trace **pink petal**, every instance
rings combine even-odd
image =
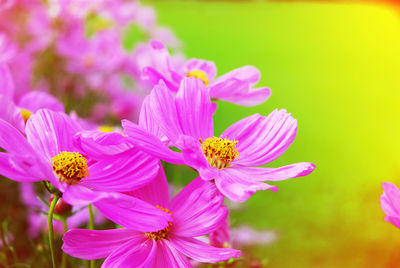
[[[168,184],[163,167],[159,162],[159,168],[157,176],[149,183],[145,186],[137,190],[130,193],[133,196],[145,201],[150,204],[157,206],[157,205],[167,209],[169,201],[169,189]]]
[[[190,59],[185,63],[184,68],[186,72],[189,72],[195,70],[200,70],[204,72],[207,76],[208,80],[211,81],[215,78],[217,70],[214,62],[200,59],[198,59],[192,58],[194,59]]]
[[[380,198],[380,202],[382,210],[383,210],[386,215],[385,220],[393,224],[394,225],[398,228],[400,228],[400,190],[393,184],[391,183],[386,182],[382,183],[383,193]]]
[[[232,78],[246,83],[252,86],[253,86],[259,82],[261,76],[260,72],[256,67],[252,66],[243,66],[243,67],[233,70],[217,78],[213,84],[217,84],[225,81]]]
[[[143,129],[148,131],[148,132],[161,140],[166,139],[165,135],[164,134],[161,130],[159,124],[158,125],[154,118],[153,112],[150,105],[151,99],[150,101],[150,96],[146,96],[146,97],[143,101],[139,117],[139,120],[138,125]]]
[[[1,119],[0,120],[0,148],[2,148],[6,151],[13,154],[21,156],[31,155],[35,155],[35,152],[31,145],[27,142],[26,138],[23,136],[21,132],[9,123]]]
[[[175,99],[176,107],[181,129],[180,135],[186,135],[191,136],[197,139],[201,138],[204,139],[213,136],[213,107],[208,89],[207,89],[202,81],[193,77],[185,77],[182,81]]]
[[[241,256],[241,252],[237,250],[228,248],[219,248],[213,247],[209,245],[194,238],[184,237],[180,237],[175,235],[171,235],[169,239],[172,245],[178,250],[185,255],[199,262],[212,263],[228,260],[231,258],[237,258]]]
[[[170,57],[169,53],[167,49],[160,41],[154,40],[150,40],[151,56],[153,67],[161,73],[165,74],[169,72],[171,68],[170,65]]]
[[[62,151],[66,151],[73,152],[77,150],[73,143],[73,136],[80,130],[76,123],[71,120],[68,116],[62,113],[56,112],[46,109],[40,109],[34,114],[29,119],[26,126],[26,132],[28,141],[37,152],[49,158],[49,159],[60,153]]]
[[[125,137],[123,137],[120,133],[114,132],[88,131],[82,131],[75,135],[74,138],[76,146],[82,151],[89,155],[91,159],[100,159],[106,156],[110,156],[118,154],[126,151],[133,147],[127,142]]]
[[[246,166],[258,166],[266,164],[276,159],[283,154],[293,141],[296,135],[297,121],[289,114],[284,110],[275,110],[267,117],[261,116],[257,114],[247,117],[239,121],[232,125],[221,134],[222,139],[226,137],[231,140],[239,141],[236,147],[240,154],[239,159],[235,160],[234,163]]]
[[[140,267],[145,268],[150,267],[154,267],[154,262],[156,254],[158,247],[157,243],[153,239],[148,239],[140,243],[136,240],[127,242],[114,251],[105,261],[101,267],[108,268],[133,267]]]
[[[219,191],[225,196],[231,200],[237,202],[243,202],[245,201],[258,190],[264,190],[268,189],[273,191],[277,191],[277,187],[266,184],[257,180],[252,180],[246,179],[247,174],[242,172],[238,169],[234,168],[226,168],[219,171],[219,176],[215,177],[215,183]]]
[[[35,112],[39,109],[42,108],[46,108],[56,112],[64,112],[64,105],[57,99],[51,95],[45,92],[41,91],[31,91],[26,94],[22,96],[18,103],[19,106],[26,109],[30,110],[31,112]]]
[[[2,119],[9,123],[16,128],[22,132],[25,132],[25,123],[23,118],[22,117],[21,113],[21,109],[17,107],[11,99],[5,96],[0,96],[0,119]]]
[[[156,137],[142,129],[135,124],[127,120],[122,120],[122,125],[124,129],[124,132],[127,137],[127,140],[139,148],[146,152],[167,162],[175,164],[183,164],[184,162],[181,153],[175,152],[170,149]]]
[[[28,182],[39,181],[44,180],[40,171],[40,167],[35,167],[36,163],[35,159],[30,159],[26,156],[17,157],[7,153],[0,153],[0,174],[5,177],[15,181],[24,182]]]
[[[152,85],[156,85],[161,81],[163,81],[168,88],[172,91],[176,91],[178,90],[178,86],[172,81],[168,79],[164,76],[166,74],[162,74],[160,73],[155,69],[151,67],[144,67],[142,71],[141,78],[144,80],[148,80]]]
[[[214,183],[207,181],[205,181],[198,177],[189,184],[176,196],[172,199],[170,207],[173,214],[174,224],[173,232],[178,235],[188,237],[195,237],[209,234],[220,226],[226,218],[228,213],[227,209],[222,205],[224,198],[216,188]]]
[[[109,198],[105,198],[98,202],[93,203],[103,215],[112,221],[124,227],[143,232],[151,232],[163,229],[167,226],[169,221],[172,221],[171,215],[154,206],[134,197],[123,194],[113,194],[115,195]]]
[[[97,191],[105,191],[109,192],[113,191],[120,192],[131,191],[142,187],[152,181],[158,172],[159,164],[159,160],[145,153],[137,148],[133,148],[125,152],[107,157],[105,157],[92,165],[89,166],[89,177],[82,180],[81,184]]]
[[[144,241],[147,238],[141,233],[129,229],[121,228],[123,229],[103,230],[96,230],[74,229],[68,231],[63,238],[64,243],[62,247],[62,250],[69,255],[78,258],[89,260],[105,258],[122,245],[128,242],[138,244]]]
[[[177,250],[174,247],[168,240],[163,239],[163,240],[158,241],[158,246],[156,255],[155,260],[154,267],[172,268],[179,267],[188,268],[192,267],[187,258]]]
[[[242,173],[242,179],[250,181],[279,181],[302,176],[305,176],[309,174],[315,169],[315,165],[313,163],[304,162],[298,163],[277,168],[247,167],[237,166],[231,167]]]
[[[119,197],[117,193],[110,193],[97,191],[93,191],[90,189],[80,184],[72,185],[68,185],[65,183],[61,183],[56,187],[63,192],[63,198],[68,204],[75,205],[87,205],[98,201],[104,199],[115,198]]]

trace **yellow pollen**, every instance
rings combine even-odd
[[[30,111],[26,109],[22,109],[21,111],[21,115],[24,120],[25,123],[25,125],[32,114],[31,111]]]
[[[102,125],[99,127],[99,131],[104,132],[112,132],[114,131],[114,127],[107,125]]]
[[[82,179],[89,175],[88,168],[86,161],[87,161],[85,157],[83,157],[80,153],[76,152],[71,152],[63,151],[52,158],[52,165],[54,173],[56,174],[60,182],[65,182],[68,184],[77,184]]]
[[[168,226],[165,228],[161,230],[155,232],[151,232],[145,233],[146,236],[157,241],[163,239],[167,239],[170,232],[171,226],[172,226],[172,222],[168,222]],[[170,211],[169,210],[157,205],[156,207],[172,215],[172,212]]]
[[[201,148],[204,154],[210,165],[219,169],[229,167],[229,165],[234,159],[239,157],[240,155],[236,148],[238,141],[231,141],[226,138],[224,139],[217,137],[211,137],[213,138],[208,138],[203,142],[200,138],[200,143],[202,144]]]
[[[207,76],[205,72],[201,70],[190,70],[192,71],[188,72],[186,76],[189,77],[194,77],[202,80],[205,85],[207,86],[209,83],[208,77]]]

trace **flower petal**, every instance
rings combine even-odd
[[[137,148],[133,148],[125,152],[105,158],[89,166],[89,177],[82,180],[81,184],[97,191],[105,191],[109,192],[113,191],[120,192],[131,191],[142,187],[152,181],[158,172],[159,164],[159,160],[145,153]]]
[[[64,105],[57,99],[51,95],[45,92],[41,91],[31,91],[26,94],[22,96],[18,103],[18,106],[30,110],[31,112],[35,112],[39,109],[42,108],[46,108],[56,112],[64,112]]]
[[[98,202],[93,203],[105,217],[118,224],[124,227],[143,232],[151,232],[163,229],[167,226],[169,221],[172,221],[171,215],[152,205],[131,196],[123,194],[115,194],[109,198],[105,198]]]
[[[167,162],[175,164],[183,164],[184,162],[181,153],[175,152],[170,149],[162,142],[158,138],[144,130],[135,124],[127,120],[122,120],[122,125],[124,129],[124,132],[127,137],[127,140],[135,146],[152,155]]]
[[[129,194],[142,200],[146,201],[146,202],[155,206],[160,206],[164,208],[168,208],[169,198],[169,191],[168,184],[164,170],[160,162],[157,176],[149,183],[145,186],[137,190],[130,193]]]
[[[108,256],[126,242],[136,243],[138,244],[144,241],[145,237],[142,233],[128,229],[122,228],[123,229],[101,230],[73,229],[68,231],[63,238],[64,243],[62,247],[62,250],[69,255],[78,258],[89,260],[100,259]]]
[[[209,92],[202,81],[193,77],[185,77],[182,81],[176,96],[175,102],[181,128],[180,134],[191,136],[197,139],[205,139],[213,136],[213,115],[214,111]]]
[[[221,170],[215,178],[215,183],[218,189],[223,195],[227,197],[231,200],[237,202],[244,202],[254,193],[259,190],[264,190],[268,189],[273,191],[277,191],[277,187],[266,184],[257,180],[247,180],[245,179],[248,174],[241,172],[241,170],[234,168],[226,168]]]
[[[296,135],[297,121],[289,114],[284,110],[275,110],[267,117],[261,116],[257,114],[247,117],[233,124],[221,134],[221,139],[226,137],[229,139],[239,141],[236,147],[240,154],[240,158],[231,163],[247,166],[258,166],[266,164],[276,159],[283,154],[293,141]]]
[[[383,210],[386,215],[385,220],[393,224],[394,225],[398,228],[400,228],[400,190],[393,184],[391,183],[386,182],[382,183],[383,193],[380,198],[380,202],[382,210]]]
[[[16,128],[22,132],[26,131],[25,130],[25,123],[23,118],[21,114],[21,109],[17,107],[11,99],[5,96],[0,96],[0,119],[2,119],[9,123]]]
[[[133,147],[127,142],[125,137],[123,137],[120,133],[114,132],[88,131],[82,131],[74,136],[75,144],[79,148],[88,155],[90,155],[90,158],[99,159],[109,156],[115,155],[126,151]]]
[[[178,250],[185,255],[199,262],[212,263],[228,260],[231,258],[237,258],[241,256],[241,252],[238,250],[227,248],[219,248],[213,247],[205,243],[194,238],[184,237],[180,237],[175,235],[171,235],[169,239],[172,245]]]
[[[114,251],[105,261],[102,266],[102,268],[109,268],[132,267],[140,267],[144,268],[149,267],[153,267],[154,261],[158,246],[156,242],[152,239],[148,239],[141,242],[135,241],[130,241],[124,244]]]
[[[173,214],[174,224],[174,233],[187,237],[195,237],[209,234],[220,226],[226,218],[228,213],[227,209],[222,205],[224,198],[217,189],[214,183],[207,181],[205,181],[198,177],[190,183],[176,196],[172,199],[170,207]]]
[[[200,70],[204,72],[207,76],[208,80],[211,81],[215,78],[217,70],[214,62],[200,59],[198,59],[192,58],[194,59],[190,59],[185,63],[184,68],[186,72],[186,73],[195,70]]]
[[[174,247],[168,240],[163,239],[157,242],[159,246],[158,246],[156,255],[155,260],[154,267],[174,268],[178,267],[187,268],[193,267],[192,266],[186,257],[177,250]]]
[[[26,126],[26,132],[28,141],[37,152],[49,158],[50,159],[62,151],[66,151],[73,152],[77,150],[73,143],[73,136],[80,130],[76,123],[71,120],[66,114],[56,112],[46,109],[40,109],[34,114],[29,119]]]

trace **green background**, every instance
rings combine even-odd
[[[144,1],[156,7],[161,25],[170,26],[184,43],[184,51],[187,56],[213,60],[218,66],[218,75],[244,65],[255,65],[263,73],[259,85],[272,87],[272,97],[261,106],[248,108],[220,102],[215,118],[216,134],[220,133],[235,121],[257,112],[266,115],[276,108],[285,108],[298,120],[299,126],[296,140],[284,155],[269,165],[274,167],[297,162],[309,161],[316,163],[317,169],[309,176],[275,183],[281,189],[276,193],[269,191],[259,192],[246,203],[245,209],[231,213],[235,225],[247,223],[258,229],[276,230],[279,240],[270,246],[250,248],[251,252],[272,267],[396,267],[395,263],[400,263],[400,230],[383,221],[384,215],[380,208],[379,197],[382,192],[381,181],[390,181],[400,186],[400,118],[400,29],[399,10],[391,6],[363,4],[303,3],[257,3]]]

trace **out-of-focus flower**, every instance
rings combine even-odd
[[[386,221],[391,223],[398,228],[400,228],[400,191],[394,184],[387,182],[383,183],[382,184],[383,190],[383,194],[381,195],[380,200],[381,207],[384,212],[386,215],[384,219]]]
[[[218,137],[213,135],[213,118],[214,108],[210,98],[209,91],[199,79],[189,78],[183,79],[175,98],[162,81],[155,87],[147,98],[153,114],[149,121],[154,120],[159,130],[168,139],[169,143],[165,144],[160,141],[160,137],[145,131],[140,127],[126,120],[122,121],[124,132],[130,142],[151,154],[166,161],[179,162],[179,153],[173,152],[167,145],[181,149],[186,164],[196,169],[204,180],[213,180],[223,195],[236,202],[243,202],[258,190],[270,189],[276,191],[277,187],[262,182],[265,181],[278,181],[307,175],[313,171],[315,166],[311,163],[299,163],[277,168],[269,168],[255,167],[267,164],[278,158],[290,145],[296,136],[297,122],[293,117],[284,110],[276,110],[267,117],[256,114],[243,119],[233,124]]]
[[[216,78],[216,68],[214,62],[197,59],[191,59],[187,61],[182,65],[176,66],[172,64],[167,48],[160,41],[152,40],[150,44],[152,59],[151,65],[143,69],[142,77],[156,86],[161,78],[171,91],[178,91],[180,83],[184,77],[194,77],[200,79],[210,90],[210,94],[212,98],[219,99],[235,103],[240,105],[251,106],[261,104],[269,97],[271,93],[269,88],[252,88],[257,84],[260,79],[260,73],[258,69],[252,66],[245,66],[234,70],[217,78]]]
[[[69,255],[85,259],[93,259],[106,258],[102,267],[192,267],[185,256],[200,262],[217,262],[240,256],[240,251],[227,248],[215,248],[195,238],[208,234],[217,228],[227,216],[227,210],[222,205],[223,197],[218,194],[214,185],[199,178],[194,180],[169,202],[168,185],[164,174],[161,168],[159,175],[154,182],[131,194],[142,199],[164,211],[173,215],[167,228],[153,232],[139,232],[135,229],[130,227],[129,201],[129,195],[126,203],[109,203],[102,201],[103,207],[100,209],[108,211],[108,218],[125,227],[121,229],[99,231],[83,230],[70,230],[65,235],[63,249]],[[121,219],[120,215],[124,215],[125,219]]]

